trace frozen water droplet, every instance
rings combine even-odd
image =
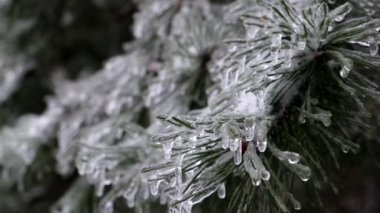
[[[170,159],[171,155],[172,149],[174,142],[173,140],[168,140],[170,141],[164,141],[162,144],[164,152],[165,158],[166,159]]]
[[[218,188],[217,192],[218,196],[220,199],[224,199],[226,195],[226,192],[225,185],[223,182]]]
[[[189,203],[191,202],[185,202],[184,204],[183,202],[182,211],[184,213],[191,213],[192,211],[192,204]]]
[[[261,183],[261,179],[252,179],[252,182],[254,186],[259,186]]]
[[[142,192],[141,192],[143,200],[147,200],[149,197],[149,185],[146,184],[148,183],[143,183],[141,187]]]
[[[296,164],[298,163],[300,159],[300,155],[298,153],[285,151],[284,154],[290,164]]]
[[[340,75],[343,79],[344,78],[348,77],[349,71],[350,73],[350,68],[346,66],[343,66],[341,70],[340,71]]]
[[[299,50],[305,50],[306,46],[306,41],[304,40],[300,40],[299,42],[298,40],[297,46]]]
[[[265,181],[268,181],[269,180],[271,175],[270,174],[267,170],[262,170],[260,174],[261,178]]]
[[[231,44],[227,44],[227,50],[230,52],[235,52],[238,48],[236,44],[232,43]]]
[[[98,197],[102,196],[104,191],[105,185],[103,183],[99,183],[96,188],[96,194]]]
[[[133,196],[128,196],[127,200],[126,198],[127,204],[127,205],[129,208],[133,208],[135,205],[135,197]]]
[[[234,162],[237,166],[238,165],[242,162],[242,143],[241,141],[238,145],[238,149],[234,152]]]
[[[289,200],[290,200],[295,210],[300,210],[301,208],[301,204],[294,198],[293,194],[290,194],[289,192],[288,197],[289,195]]]
[[[105,213],[113,213],[114,212],[113,209],[113,203],[111,201],[107,201],[109,202],[105,202],[107,203],[105,204],[102,212]]]
[[[160,196],[159,202],[162,206],[163,205],[167,203],[167,197],[165,193],[161,193]]]
[[[259,139],[257,142],[257,147],[260,153],[261,152],[265,152],[265,151],[267,147],[267,140],[265,137],[265,139],[261,141]]]
[[[298,201],[294,200],[296,201],[293,201],[293,205],[295,210],[300,210],[301,209],[301,205]]]
[[[249,39],[253,39],[255,38],[257,34],[259,29],[257,27],[253,26],[246,26],[246,38]]]
[[[182,171],[181,167],[176,167],[175,172],[176,181],[175,184],[175,188],[177,189],[177,193],[176,198],[179,199],[181,197],[182,193]]]
[[[251,126],[253,127],[247,127],[246,130],[246,138],[244,138],[248,141],[252,141],[254,138],[255,130],[255,126]]]
[[[305,124],[306,123],[306,119],[304,113],[301,112],[300,117],[299,115],[298,122],[301,124]]]
[[[197,136],[195,134],[191,134],[189,137],[189,140],[191,147],[194,147],[192,148],[196,147],[197,141]]]
[[[341,148],[343,153],[348,153],[349,151],[349,147],[346,145],[342,145]]]
[[[318,119],[322,122],[324,126],[328,127],[331,126],[332,122],[331,119],[332,115],[331,112],[327,111],[323,113],[321,113],[318,115]]]
[[[227,124],[223,124],[222,129],[222,139],[221,144],[223,149],[227,149],[229,146],[230,140],[227,127]]]
[[[373,56],[377,55],[378,51],[379,47],[378,49],[378,43],[374,40],[376,39],[372,38],[369,43],[369,46],[370,54]]]
[[[299,175],[301,180],[305,182],[309,180],[311,176],[312,172],[310,168],[306,167]]]
[[[279,63],[278,62],[279,49],[276,49],[271,51],[271,55],[273,59],[272,63],[275,64]]]
[[[336,0],[328,0],[328,3],[331,4],[335,4],[336,2]]]
[[[335,19],[336,22],[340,22],[344,20],[345,16],[343,15],[338,15],[340,16],[336,16]]]
[[[293,51],[290,49],[286,51],[285,54],[285,67],[287,68],[291,68],[292,64],[292,61]]]
[[[236,139],[231,139],[230,142],[229,147],[231,151],[236,151],[241,143],[241,138],[234,138]]]
[[[245,129],[245,137],[246,141],[252,141],[254,139],[255,133],[255,123],[254,119],[250,118],[246,118],[244,121]]]
[[[158,194],[158,190],[160,182],[158,180],[157,182],[153,182],[149,184],[150,188],[150,191],[153,196],[156,196]]]

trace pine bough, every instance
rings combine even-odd
[[[214,194],[229,201],[227,212],[268,212],[272,209],[287,212],[300,209],[301,204],[292,193],[296,176],[302,181],[309,181],[316,193],[325,183],[337,190],[331,179],[331,162],[338,169],[340,152],[359,152],[359,144],[353,141],[354,136],[368,128],[366,120],[370,115],[366,109],[366,100],[379,101],[378,86],[372,79],[380,67],[378,49],[380,22],[375,11],[369,12],[366,4],[325,2],[306,0],[281,0],[263,1],[237,0],[227,4],[217,4],[202,0],[149,0],[137,2],[140,10],[135,17],[134,32],[136,40],[125,46],[125,54],[110,59],[97,74],[72,82],[57,80],[55,96],[48,99],[48,109],[40,116],[23,116],[14,126],[2,128],[0,145],[1,183],[19,184],[33,167],[40,147],[56,138],[58,142],[55,153],[57,172],[65,177],[77,171],[81,175],[72,187],[52,208],[52,212],[84,212],[88,203],[83,201],[90,195],[90,185],[95,185],[95,194],[101,198],[96,208],[101,212],[112,212],[116,198],[125,197],[126,205],[140,212],[156,211],[155,203],[167,205],[170,212],[191,212],[194,204],[212,202],[208,198]]]

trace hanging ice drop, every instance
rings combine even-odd
[[[349,151],[349,147],[346,145],[342,145],[341,148],[343,153],[348,153]]]
[[[234,152],[234,162],[237,166],[238,165],[242,162],[242,143],[241,141],[238,145],[238,149]]]
[[[378,44],[373,37],[372,37],[369,42],[369,46],[370,54],[373,56],[377,55],[378,51]]]
[[[288,49],[285,53],[285,67],[287,68],[291,68],[292,64],[292,59],[293,53],[291,49]]]
[[[249,39],[254,39],[256,36],[258,32],[258,28],[254,26],[246,26],[246,38]]]
[[[343,15],[338,15],[340,16],[336,16],[335,19],[336,22],[340,22],[344,20],[345,16]]]
[[[189,137],[189,140],[191,147],[194,147],[192,148],[196,147],[197,140],[197,136],[195,134],[191,134]]]
[[[306,41],[304,40],[300,40],[299,42],[298,40],[297,47],[299,50],[305,50],[306,46]]]
[[[290,194],[289,192],[289,199],[291,202],[295,210],[300,210],[301,208],[301,204],[298,202],[300,201],[298,201],[294,198],[293,194]]]
[[[229,147],[231,151],[236,151],[241,143],[241,138],[233,138],[235,139],[230,139]]]
[[[170,159],[171,155],[172,149],[174,142],[173,140],[168,140],[170,141],[164,141],[162,144],[164,152],[165,158],[166,159]]]
[[[300,155],[298,153],[285,151],[284,154],[287,159],[290,164],[294,164],[298,163],[300,159]]]
[[[158,190],[160,182],[158,180],[157,182],[153,182],[149,184],[151,194],[154,196],[156,196],[158,194]]]
[[[222,183],[218,188],[217,192],[218,196],[220,199],[224,199],[226,195],[225,183]]]
[[[253,185],[255,186],[259,186],[261,183],[261,179],[251,179]]]
[[[135,205],[135,197],[133,196],[128,196],[127,200],[126,198],[127,204],[127,205],[129,208],[133,208]]]
[[[260,173],[261,179],[265,180],[263,181],[268,181],[269,180],[271,175],[270,174],[267,170],[262,170]]]
[[[113,207],[113,203],[110,201],[106,202],[106,203],[103,208],[103,211],[101,212],[106,213],[113,213],[114,211]]]
[[[182,171],[181,166],[180,168],[179,166],[175,168],[175,178],[176,176],[175,188],[177,189],[177,193],[176,198],[179,199],[182,195]]]
[[[299,174],[301,180],[305,182],[309,180],[312,173],[311,169],[307,167]]]
[[[167,197],[165,193],[161,193],[160,196],[159,202],[162,206],[163,205],[167,203]]]
[[[343,78],[347,78],[350,71],[349,67],[345,66],[343,66],[340,71],[340,76]]]
[[[257,140],[257,147],[260,153],[261,152],[265,152],[265,151],[267,147],[267,140],[266,138],[263,140]]]

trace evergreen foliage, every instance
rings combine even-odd
[[[52,212],[56,213],[87,212],[174,212],[291,212],[302,209],[307,212],[324,207],[320,195],[326,187],[338,194],[340,188],[336,177],[339,170],[346,167],[348,155],[361,153],[361,146],[378,141],[379,74],[380,66],[378,47],[380,40],[380,5],[377,1],[267,0],[145,0],[124,1],[88,0],[82,1],[20,0],[1,3],[1,16],[5,17],[2,24],[0,59],[2,69],[0,73],[0,114],[2,127],[0,131],[0,208],[7,212]],[[40,86],[36,93],[47,101],[34,106],[17,108],[27,102],[34,102],[27,91],[34,86],[27,86],[28,73],[37,73],[34,81]],[[98,63],[108,57],[102,69]]]

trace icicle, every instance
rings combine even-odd
[[[99,197],[103,195],[105,186],[104,181],[104,172],[101,172],[101,178],[100,183],[97,184],[96,189],[96,195]]]
[[[301,203],[300,205],[299,201],[296,200],[292,194],[289,194],[289,198],[295,210],[300,210],[301,208]]]
[[[177,189],[177,193],[176,198],[179,199],[182,195],[182,170],[180,166],[179,166],[175,168],[175,178],[176,176],[175,188]]]
[[[278,59],[279,55],[278,57],[279,53],[279,49],[276,49],[271,51],[271,55],[273,59],[272,64],[274,65],[278,63]]]
[[[230,140],[227,128],[228,128],[227,125],[228,124],[223,124],[222,129],[222,139],[221,144],[223,149],[227,149],[229,146]]]
[[[184,202],[182,208],[182,213],[191,213],[192,211],[192,207],[193,205],[189,203],[191,202]]]
[[[295,171],[302,181],[306,182],[307,181],[310,179],[312,172],[310,168],[306,166],[298,164],[297,164],[292,165],[296,167],[293,168],[297,169]]]
[[[227,46],[227,50],[230,52],[235,52],[238,48],[238,46],[234,43],[228,43]]]
[[[226,195],[225,183],[222,183],[218,188],[217,192],[218,196],[220,199],[224,199]]]
[[[158,194],[158,190],[160,182],[161,181],[157,181],[153,182],[149,184],[151,194],[154,196],[156,196]]]
[[[167,197],[165,193],[161,193],[160,196],[159,202],[162,206],[163,205],[167,203]]]
[[[101,212],[106,213],[113,213],[114,211],[113,207],[113,203],[110,201],[106,202],[106,203],[103,208],[103,211]]]
[[[241,138],[233,138],[235,139],[231,139],[229,145],[230,150],[233,151],[237,151],[239,147],[239,144],[241,144]]]
[[[259,140],[258,138],[257,143],[257,147],[260,152],[265,152],[265,151],[267,147],[267,141],[266,136],[263,140]]]
[[[246,26],[246,38],[249,39],[254,39],[256,36],[259,30],[258,27],[252,26]]]
[[[370,54],[373,56],[377,55],[378,51],[379,47],[378,49],[378,44],[374,38],[375,37],[370,37],[369,42],[369,46]]]
[[[277,64],[278,62],[278,56],[279,50],[281,46],[282,40],[282,34],[277,34],[272,36],[271,48],[270,48],[271,50],[271,54],[273,59],[272,63],[274,64]]]
[[[349,147],[346,145],[342,145],[341,148],[343,153],[345,153],[345,154],[349,152]]]
[[[285,67],[287,68],[291,68],[292,64],[292,58],[293,54],[292,49],[287,49],[289,50],[285,51]]]
[[[147,200],[149,197],[149,185],[143,181],[141,188],[142,192],[141,191],[141,195],[143,199],[143,200]]]
[[[292,164],[296,164],[298,163],[300,159],[300,155],[299,154],[294,152],[284,151],[283,153],[285,157],[291,165]]]
[[[254,119],[250,118],[246,118],[244,121],[245,129],[246,138],[245,136],[246,141],[252,141],[254,139],[255,131],[255,123]]]
[[[346,15],[350,13],[352,9],[353,8],[349,5],[351,4],[346,5],[347,8],[346,9],[343,14],[342,12],[341,14],[336,16],[334,20],[337,22],[341,22],[345,19]]]
[[[343,79],[344,78],[348,77],[349,71],[350,73],[350,68],[347,66],[343,66],[340,71],[340,75]]]
[[[162,144],[164,152],[165,158],[166,159],[170,159],[172,151],[172,149],[174,142],[173,140],[167,140],[169,141],[164,141]],[[177,141],[178,139],[181,140],[180,136],[179,138],[178,136],[175,140]]]
[[[302,112],[301,112],[298,118],[298,122],[301,124],[305,124],[306,122],[305,114]]]
[[[257,132],[256,145],[259,152],[265,152],[265,151],[267,147],[267,137],[268,125],[266,121],[264,120],[262,121],[261,121],[259,126],[257,126]]]
[[[297,48],[300,50],[305,50],[306,46],[306,41],[305,40],[301,40],[297,42]]]
[[[213,132],[214,133],[210,135],[210,139],[212,140],[216,140],[220,138],[220,130],[216,127],[212,127],[214,128]]]
[[[237,166],[238,165],[241,163],[242,159],[242,143],[241,141],[238,145],[238,149],[234,152],[234,162]]]
[[[135,205],[135,197],[133,196],[128,196],[126,200],[127,201],[127,205],[129,208],[133,208]]]
[[[225,149],[230,148],[231,151],[236,151],[238,148],[238,143],[241,143],[241,138],[239,130],[235,121],[231,121],[223,125],[222,130],[222,147]]]
[[[197,135],[193,134],[192,134],[187,138],[189,138],[190,146],[193,148],[195,148],[197,143]]]
[[[316,115],[316,118],[322,122],[324,126],[328,127],[330,126],[332,122],[331,121],[332,113],[328,111],[323,111],[323,112]]]
[[[263,181],[268,181],[269,180],[271,175],[270,174],[267,170],[262,170],[260,173],[261,179],[265,180]]]

